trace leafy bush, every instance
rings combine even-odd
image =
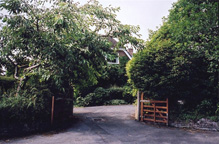
[[[219,122],[219,115],[214,115],[216,116],[212,116],[206,117],[209,119],[216,122]]]
[[[172,110],[170,115],[175,115],[172,117],[176,117],[173,119],[182,120],[198,120],[202,118],[208,118],[214,121],[217,121],[219,117],[219,116],[215,115],[215,107],[212,101],[213,100],[204,99],[206,100],[201,101],[195,108],[183,107],[183,105],[180,105],[180,108],[179,106],[177,111],[176,109],[173,113],[173,110]]]
[[[15,97],[15,91],[9,91],[3,95],[0,99],[0,127],[2,128],[6,128],[9,133],[21,133],[25,131],[31,131],[30,129],[36,130],[40,130],[44,129],[49,126],[48,124],[50,119],[51,97],[51,92],[46,88],[42,86],[38,87],[31,87],[27,90],[21,90],[18,96]]]
[[[5,135],[8,136],[24,134],[44,130],[42,131],[52,128],[57,128],[65,126],[68,124],[67,120],[69,120],[69,116],[72,116],[73,105],[73,101],[70,100],[73,98],[73,92],[72,87],[68,87],[68,85],[62,85],[65,89],[65,91],[59,89],[55,84],[55,80],[50,78],[48,81],[40,82],[40,75],[33,75],[27,77],[22,86],[17,96],[16,95],[17,92],[16,89],[9,89],[2,95],[0,95],[0,128],[7,132],[5,133],[0,133],[0,137]],[[50,119],[51,113],[51,100],[52,96],[55,96],[54,115],[54,123],[55,123],[54,127],[51,127]],[[16,83],[12,86],[16,88]],[[62,98],[64,99],[57,99]]]
[[[108,101],[103,104],[105,105],[121,105],[128,104],[125,100],[115,99]]]
[[[133,103],[134,99],[134,98],[129,91],[124,88],[117,87],[113,87],[111,88],[105,89],[101,87],[99,87],[95,89],[93,93],[90,93],[83,98],[84,97],[78,97],[76,100],[76,105],[79,106],[92,106],[116,104],[116,103],[120,104],[124,104]]]
[[[202,101],[201,102],[201,103],[197,105],[196,110],[198,114],[204,115],[211,116],[215,114],[215,110],[214,101],[213,103],[211,99],[206,99]]]
[[[13,87],[15,82],[15,79],[11,77],[4,76],[0,76],[0,98],[1,96],[1,95],[9,89]]]

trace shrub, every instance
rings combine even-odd
[[[134,99],[134,98],[131,94],[127,89],[127,86],[126,88],[122,87],[114,87],[106,89],[102,88],[103,87],[99,87],[95,89],[94,92],[90,93],[83,98],[84,97],[78,97],[76,100],[76,105],[79,106],[91,106],[106,105],[117,104],[115,103],[122,104],[129,104],[133,103]]]
[[[214,104],[211,99],[206,99],[202,101],[201,102],[201,103],[197,105],[196,110],[198,114],[204,115],[211,116],[215,114],[215,108]]]
[[[103,104],[105,105],[121,105],[128,104],[125,100],[115,99],[108,101]]]
[[[11,77],[4,76],[0,76],[0,98],[1,96],[1,95],[9,89],[13,87],[15,82],[15,79]]]
[[[40,130],[48,128],[49,125],[51,105],[50,100],[51,102],[51,92],[46,88],[42,86],[40,87],[32,87],[28,89],[30,90],[21,90],[18,96],[15,97],[15,91],[9,91],[3,95],[0,99],[0,128],[8,129],[7,130],[9,134],[10,132],[10,135],[23,133],[23,132],[27,131],[31,131]]]

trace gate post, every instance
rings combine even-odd
[[[140,93],[141,92],[137,91],[137,104],[136,108],[135,119],[138,121],[140,121]]]
[[[169,123],[169,102],[167,97],[166,101],[167,113],[167,124],[166,124],[168,127]]]
[[[141,106],[141,121],[144,121],[144,102],[143,104],[144,97],[144,93],[142,91],[141,96],[140,102]],[[141,102],[141,100],[142,100],[142,101]]]
[[[51,125],[53,125],[54,115],[54,96],[52,96],[52,101],[51,114]]]

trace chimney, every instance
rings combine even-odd
[[[133,56],[133,48],[130,48],[127,50],[130,55]]]

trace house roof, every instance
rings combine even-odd
[[[122,51],[126,54],[129,59],[132,59],[132,55],[124,48],[119,48],[118,50]],[[108,39],[111,43],[113,48],[115,47],[118,42],[113,38],[112,37],[108,37]]]
[[[130,60],[132,59],[132,55],[124,48],[119,48],[120,51],[123,51]]]

